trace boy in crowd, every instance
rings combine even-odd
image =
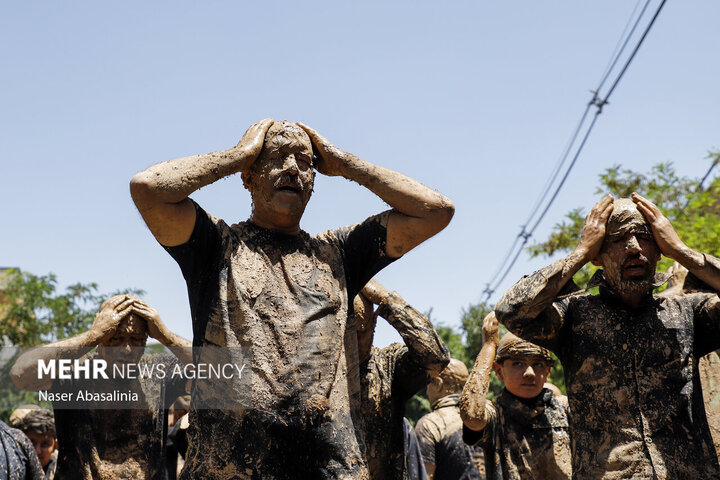
[[[49,410],[42,408],[28,410],[22,417],[17,425],[13,425],[22,431],[31,441],[44,472],[44,480],[51,480],[54,478],[58,455],[58,444],[56,436],[55,426],[53,413]]]
[[[533,479],[554,480],[571,479],[570,441],[567,416],[567,397],[555,397],[550,389],[543,387],[554,361],[547,350],[508,333],[498,340],[498,322],[493,312],[483,320],[483,345],[462,394],[460,409],[464,425],[464,439],[468,444],[482,446],[485,451],[486,474],[488,479],[521,480]],[[492,368],[506,386],[495,402],[486,400]]]

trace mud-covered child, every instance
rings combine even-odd
[[[468,444],[482,447],[485,451],[486,473],[488,479],[521,480],[534,479],[550,480],[571,478],[570,440],[567,414],[568,410],[567,397],[555,396],[544,385],[554,361],[547,350],[507,332],[500,342],[498,332],[498,321],[492,312],[483,321],[483,345],[462,394],[460,409],[464,425],[463,437]],[[504,384],[504,388],[494,403],[486,399],[492,370]]]

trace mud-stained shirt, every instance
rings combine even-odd
[[[361,397],[362,418],[365,431],[367,459],[371,477],[375,480],[401,480],[409,478],[406,466],[403,418],[406,402],[430,381],[428,370],[439,372],[449,363],[449,352],[435,331],[427,317],[413,308],[394,292],[381,303],[377,313],[393,325],[403,338],[405,345],[397,343],[384,348],[372,347],[369,359],[360,365]]]
[[[290,236],[245,222],[229,226],[222,220],[212,217],[197,205],[194,232],[186,244],[167,249],[179,265],[187,282],[193,322],[193,344],[251,348],[252,391],[250,404],[243,410],[204,410],[191,407],[188,435],[189,446],[181,479],[211,478],[216,479],[256,478],[265,480],[293,478],[335,479],[368,479],[359,414],[360,387],[356,329],[347,325],[352,299],[372,276],[392,261],[385,252],[388,212],[369,218],[365,222],[312,237],[304,232]]]
[[[485,471],[483,453],[482,449],[467,445],[463,440],[462,431],[463,424],[458,406],[461,394],[454,394],[438,399],[432,406],[433,411],[422,417],[417,423],[416,434],[421,451],[425,462],[435,466],[434,480],[479,480],[485,478]]]
[[[177,397],[185,394],[185,378],[168,374],[162,378],[158,375],[151,377],[138,377],[135,383],[123,382],[124,387],[131,387],[139,396],[132,409],[66,409],[54,403],[54,413],[59,452],[55,480],[165,480],[164,458],[167,427],[167,409]],[[138,363],[140,372],[146,366],[164,364],[166,372],[171,372],[179,360],[172,355],[158,354],[142,355]],[[56,392],[69,392],[77,395],[78,390],[93,389],[87,386],[96,380],[54,380],[52,390]]]
[[[475,431],[463,426],[463,438],[469,444],[482,447],[485,453],[486,479],[491,480],[567,480],[571,478],[570,439],[569,431],[567,398],[563,396],[555,397],[549,389],[545,389],[534,399],[520,399],[504,389],[495,402],[486,401],[485,413],[488,425],[481,431]]]
[[[516,335],[554,351],[562,362],[570,405],[574,479],[616,479],[639,478],[674,479],[686,478],[719,479],[720,475],[717,458],[706,419],[698,371],[700,357],[720,347],[720,301],[714,293],[696,293],[665,297],[649,294],[637,309],[628,308],[605,282],[599,269],[590,284],[600,286],[600,295],[566,295],[578,288],[571,284],[566,285],[559,298],[550,298],[546,291],[557,291],[556,283],[562,275],[563,259],[524,278],[509,290],[496,306],[497,319]],[[706,255],[706,261],[720,264],[718,260]]]
[[[0,479],[5,480],[42,480],[44,476],[44,472],[36,454],[32,443],[29,439],[22,431],[10,427],[0,420]]]

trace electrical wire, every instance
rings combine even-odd
[[[484,290],[485,297],[483,301],[487,302],[494,292],[510,272],[529,240],[551,207],[577,161],[602,110],[632,62],[665,4],[667,0],[662,0],[626,62],[602,100],[600,100],[599,92],[622,55],[641,20],[651,0],[646,0],[645,4],[636,19],[630,32],[625,34],[637,10],[638,3],[632,13],[619,42],[620,48],[616,47],[615,52],[596,89],[592,91],[593,97],[587,105],[583,114],[563,153],[557,163],[531,213],[504,259]],[[563,176],[550,199],[540,215],[528,231],[527,227],[539,209],[559,175],[560,170],[569,156],[570,152],[578,137],[590,109],[593,105],[597,107],[594,117]],[[522,242],[517,249],[518,241],[522,238]],[[710,174],[709,170],[705,178]]]

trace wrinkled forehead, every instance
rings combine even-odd
[[[614,201],[613,210],[608,220],[606,230],[606,236],[610,238],[622,236],[632,233],[650,234],[651,231],[646,219],[638,209],[635,203],[629,199],[618,199]]]
[[[121,321],[117,329],[117,333],[125,333],[131,335],[144,335],[148,333],[147,325],[145,320],[132,313],[124,317]]]
[[[263,150],[268,151],[276,151],[283,147],[291,146],[300,149],[312,150],[312,144],[309,137],[306,132],[295,123],[284,121],[276,122],[269,128],[264,141]]]

